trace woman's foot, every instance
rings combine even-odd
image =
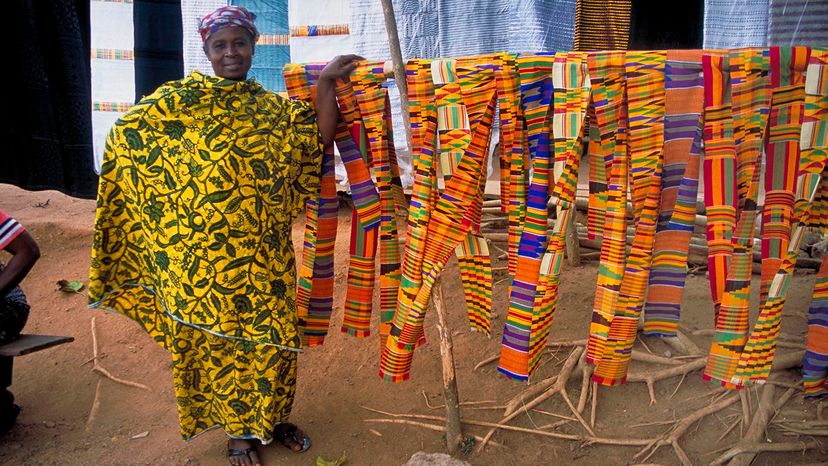
[[[291,423],[284,423],[277,425],[274,431],[275,438],[281,442],[283,446],[289,449],[295,453],[303,452],[309,449],[311,445],[311,440],[304,432],[295,425]]]
[[[261,466],[257,450],[258,442],[254,440],[236,439],[228,439],[228,451],[227,453],[230,464],[234,466]]]

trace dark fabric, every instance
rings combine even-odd
[[[693,0],[671,1],[667,7],[663,0],[632,0],[629,43],[629,50],[693,49],[701,49],[703,42],[703,32],[704,4],[703,0]]]
[[[4,4],[9,19],[5,26],[7,41],[3,70],[4,92],[0,109],[0,135],[4,144],[0,154],[0,183],[10,183],[29,190],[54,189],[76,197],[94,198],[97,191],[97,177],[93,170],[91,112],[89,0],[13,0]]]
[[[135,63],[134,61],[136,102],[155,91],[162,84],[169,81],[182,79],[184,75],[183,52],[183,31],[180,0],[135,0],[133,6],[134,42]]]
[[[8,343],[13,340],[17,339],[25,325],[29,316],[30,308],[26,301],[25,296],[20,288],[16,287],[5,296],[0,297],[0,344]]]

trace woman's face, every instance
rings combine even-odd
[[[222,78],[241,81],[246,79],[249,70],[252,64],[252,57],[254,53],[254,46],[251,35],[246,29],[239,27],[225,27],[210,35],[204,46],[205,53],[213,68],[216,75]]]

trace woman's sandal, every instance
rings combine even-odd
[[[229,447],[230,441],[228,439],[228,445],[227,456],[228,458],[241,457],[248,457],[252,462],[252,459],[248,456],[252,452],[257,452],[256,446],[252,446],[244,449],[235,449]]]
[[[285,428],[279,435],[282,445],[289,449],[295,453],[301,453],[307,451],[311,445],[311,439],[305,433],[301,442],[300,441],[296,434],[298,428],[295,424],[286,423]],[[301,450],[294,450],[293,447],[284,441],[289,439],[292,440],[294,445],[301,445]]]

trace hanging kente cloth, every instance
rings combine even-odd
[[[805,89],[805,73],[808,62],[809,49],[805,47],[771,47],[769,51],[771,64],[770,75],[772,90],[772,106],[769,120],[768,137],[765,149],[765,198],[762,216],[762,273],[760,295],[760,303],[766,302],[769,285],[781,264],[784,255],[787,251],[790,238],[795,195],[800,156],[800,130],[803,120]]]
[[[602,237],[606,211],[608,191],[607,168],[607,161],[604,156],[601,143],[594,103],[591,99],[588,109],[588,145],[587,149],[589,166],[589,190],[587,216],[587,238],[593,240]]]
[[[629,145],[631,196],[635,234],[627,260],[602,359],[598,363],[592,379],[603,385],[615,385],[625,381],[633,344],[636,338],[639,319],[643,306],[650,268],[662,186],[665,107],[665,68],[666,52],[653,51],[649,52],[626,52],[627,101],[629,124]]]
[[[297,278],[297,306],[301,339],[304,346],[310,347],[323,344],[333,307],[334,269],[334,251],[337,228],[338,202],[334,170],[334,159],[333,146],[325,150],[322,161],[321,189],[309,198],[306,205],[306,219],[302,257]],[[306,70],[303,66],[289,64],[285,67],[284,76],[288,94],[292,98],[312,103],[315,99],[315,82],[318,77],[319,68]]]
[[[701,60],[703,51],[669,50],[667,54],[665,89],[664,165],[662,183],[662,195],[645,307],[644,333],[648,335],[675,336],[677,331],[684,285],[687,274],[686,267],[691,236],[694,231],[700,162],[702,128],[700,119],[703,108],[703,84]]]
[[[412,140],[412,160],[414,179],[410,203],[406,239],[406,245],[404,250],[400,288],[398,294],[398,302],[404,299],[413,300],[413,293],[422,286],[423,257],[425,249],[428,223],[437,198],[437,167],[436,163],[437,119],[435,100],[435,89],[430,60],[412,60],[407,63],[407,82]],[[422,338],[415,345],[421,344],[426,341]]]
[[[581,150],[581,143],[589,98],[590,84],[585,53],[560,53],[554,56],[545,54],[521,56],[518,60],[521,77],[521,89],[532,169],[532,177],[527,197],[526,218],[521,237],[516,274],[511,288],[509,312],[505,326],[498,370],[512,378],[526,380],[534,370],[546,342],[556,306],[560,271],[562,263],[567,220],[573,209]],[[547,238],[548,206],[551,194],[558,202],[557,216],[552,233]],[[554,137],[554,158],[549,144],[550,130]]]
[[[384,85],[386,80],[383,68],[384,62],[368,62],[361,64],[353,73],[351,78],[366,133],[370,160],[380,200],[381,218],[379,245],[380,251],[380,300],[381,344],[384,344],[396,306],[400,280],[400,254],[396,218],[395,196],[393,190],[393,181],[396,164],[391,128],[391,109],[387,89]],[[370,313],[359,322],[343,323],[343,331],[360,336],[368,336],[370,332]],[[396,168],[397,178],[399,172]]]
[[[605,159],[608,188],[597,283],[586,353],[587,362],[596,362],[602,358],[624,272],[626,245],[626,209],[628,179],[626,81],[625,76],[625,52],[591,52],[588,61],[592,91],[592,96],[599,136],[600,155]]]
[[[825,49],[813,49],[811,53],[806,80],[806,100],[800,140],[799,178],[793,216],[794,226],[784,259],[769,287],[766,301],[762,304],[756,324],[741,354],[730,382],[737,387],[752,382],[763,383],[768,377],[775,352],[782,310],[800,250],[800,245],[806,228],[820,224],[820,214],[826,199],[817,193],[825,194],[824,172],[826,164],[826,148],[828,144],[828,128],[824,117],[828,111],[828,87],[826,83],[828,54]],[[801,69],[800,65],[803,55],[791,57],[791,69]],[[800,48],[799,52],[808,52]]]
[[[507,257],[509,274],[514,275],[517,263],[517,252],[526,209],[526,194],[529,182],[527,169],[528,163],[523,114],[520,98],[520,79],[516,55],[504,54],[499,57],[498,66],[495,71],[498,88],[498,99],[500,111],[500,140],[499,145],[500,155],[501,209],[508,213],[508,234]]]
[[[378,193],[356,140],[364,141],[364,132],[351,83],[338,82],[336,90],[341,116],[337,129],[336,143],[348,175],[354,206],[351,231],[351,250],[345,308],[345,319],[347,323],[350,316],[370,315],[375,277],[373,267],[380,221],[380,205]],[[298,304],[303,342],[310,346],[321,345],[328,330],[333,298],[333,251],[338,211],[338,201],[332,179],[333,173],[324,172],[329,174],[328,181],[324,180],[320,200],[311,200],[308,206],[308,221],[306,228],[302,263],[299,270],[298,291]],[[305,65],[288,64],[285,68],[285,79],[291,96],[309,101],[315,93],[315,83],[324,65],[319,64]],[[370,270],[364,263],[371,261]]]
[[[817,275],[808,317],[808,330],[806,342],[806,351],[803,363],[803,386],[805,397],[820,397],[828,395],[828,254],[823,259],[820,269]]]
[[[413,281],[406,280],[404,267],[404,278],[400,287],[399,302],[389,337],[381,355],[380,376],[389,381],[397,382],[409,379],[413,351],[423,335],[422,323],[433,287],[446,263],[455,249],[468,235],[473,223],[475,200],[479,194],[480,179],[485,179],[486,164],[496,101],[496,85],[492,67],[470,66],[459,66],[453,59],[432,65],[432,78],[439,83],[443,73],[456,74],[468,116],[479,114],[479,118],[468,118],[471,137],[469,144],[446,185],[444,194],[440,195],[430,214],[424,236],[428,241],[423,244],[422,255],[421,282],[418,288],[410,287]],[[485,112],[474,111],[481,105],[485,105]],[[418,105],[415,109],[419,112],[423,107]]]
[[[629,41],[632,0],[577,0],[575,21],[574,50],[584,51],[599,50],[627,50]]]
[[[763,144],[770,106],[770,84],[767,78],[770,62],[767,49],[747,49],[730,52],[729,67],[731,82],[731,112],[717,115],[706,110],[705,118],[715,122],[722,117],[732,121],[732,140],[735,146],[727,146],[729,154],[735,147],[735,190],[738,221],[731,230],[732,218],[728,218],[730,225],[723,225],[732,232],[732,240],[729,248],[730,254],[722,254],[714,265],[723,267],[709,270],[711,285],[723,285],[721,289],[713,289],[722,296],[716,317],[716,326],[704,378],[721,382],[726,388],[734,388],[731,379],[747,339],[752,254]],[[705,159],[705,194],[706,206],[708,199],[725,199],[731,190],[725,171],[708,170],[708,160],[713,162],[707,141],[719,143],[719,139],[709,138],[706,130],[705,139],[707,153]],[[713,80],[708,88],[707,66],[705,70],[705,94],[726,91]],[[710,66],[711,74],[724,71]],[[710,210],[708,210],[708,236],[710,232]]]

